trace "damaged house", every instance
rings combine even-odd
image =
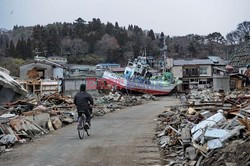
[[[244,74],[247,69],[247,66],[250,65],[250,42],[247,43],[247,44],[238,50],[233,54],[231,59],[230,60],[229,64],[233,67],[233,72],[236,73]]]
[[[196,87],[204,88],[205,87],[210,87],[212,83],[212,68],[213,62],[209,59],[182,59],[178,60],[174,60],[173,68],[172,69],[174,76],[181,78],[182,78],[183,84],[183,89],[192,89]]]
[[[229,64],[232,66],[233,73],[231,74],[230,75],[230,83],[231,89],[241,89],[247,86],[250,86],[250,42],[247,43],[247,44],[235,52],[230,60]]]
[[[9,71],[5,69],[0,67],[0,105],[5,104],[3,103],[14,101],[18,99],[23,96],[26,96],[27,93],[25,89],[16,81],[9,75]]]
[[[224,90],[222,91],[229,92],[230,90],[230,79],[228,71],[226,70],[226,66],[228,63],[229,62],[217,56],[208,56],[208,60],[209,59],[213,62],[212,69],[213,82],[212,87],[213,85],[213,90],[217,91]]]
[[[20,76],[21,82],[24,87],[28,92],[30,94],[49,94],[61,91],[61,87],[62,81],[64,77],[64,68],[62,65],[46,60],[36,60],[28,64],[26,64],[20,67]]]
[[[217,56],[210,56],[206,59],[183,59],[173,60],[171,70],[175,77],[177,77],[182,80],[183,83],[181,88],[180,89],[184,90],[189,89],[200,88],[198,89],[213,87],[215,91],[221,90],[228,91],[230,90],[229,83],[229,77],[227,72],[225,69],[226,64],[227,66],[227,61],[225,61],[219,57]]]

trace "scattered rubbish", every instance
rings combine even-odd
[[[0,146],[0,153],[5,151],[6,147],[4,146]]]
[[[31,95],[25,98],[18,98],[17,100],[5,102],[0,108],[0,140],[1,152],[3,152],[11,146],[17,143],[25,143],[35,138],[38,138],[43,135],[49,132],[57,130],[63,127],[72,123],[77,120],[77,115],[74,103],[72,97],[63,95],[58,93],[54,93],[50,94],[41,94],[37,96]],[[116,111],[125,107],[142,104],[151,100],[157,100],[157,98],[151,95],[145,94],[141,96],[134,96],[124,95],[117,92],[110,92],[110,94],[102,96],[95,98],[95,106],[93,110],[94,116],[101,116],[106,114],[110,112]]]
[[[194,160],[196,158],[197,154],[196,153],[196,149],[195,148],[190,146],[191,147],[186,148],[186,149],[185,153],[186,151],[185,156],[191,160]]]
[[[14,144],[17,140],[17,139],[14,135],[8,134],[6,135],[1,135],[0,138],[0,143],[4,145]]]
[[[52,122],[53,127],[57,130],[58,129],[62,127],[62,123],[60,119],[58,118],[60,117],[53,117]]]
[[[212,139],[214,140],[209,140],[207,143],[208,148],[211,149],[216,149],[222,147],[223,147],[223,146],[222,142],[218,139]]]
[[[5,103],[1,106],[0,113],[0,140],[1,152],[5,151],[11,146],[17,143],[25,143],[30,140],[34,138],[38,138],[43,135],[47,133],[58,129],[66,125],[73,123],[75,118],[75,113],[73,101],[71,97],[66,96],[56,93],[48,95],[44,95],[36,98],[32,96],[26,97],[21,100],[17,100],[10,102]]]
[[[187,93],[185,101],[183,96],[180,99],[181,106],[170,107],[164,108],[167,110],[158,116],[158,124],[156,136],[160,147],[164,155],[167,159],[164,164],[169,165],[190,165],[226,165],[233,163],[236,165],[246,165],[250,163],[249,157],[245,157],[245,161],[241,161],[240,157],[234,156],[234,152],[243,158],[244,155],[234,151],[239,148],[234,144],[234,150],[231,150],[233,160],[225,157],[230,157],[229,150],[227,150],[228,146],[232,145],[234,141],[239,141],[243,144],[250,145],[250,118],[250,91],[246,90],[238,91],[234,91],[226,94],[214,92],[209,89],[205,90],[192,90],[188,95]],[[239,150],[247,154],[250,152],[242,147],[243,148]],[[216,159],[221,162],[216,163]]]
[[[136,96],[124,95],[117,92],[111,92],[107,95],[95,98],[95,111],[92,113],[96,116],[102,116],[110,112],[115,112],[113,111],[119,110],[123,108],[138,105],[143,104],[149,101],[156,100],[158,99],[155,96],[147,94],[145,94],[141,96]]]

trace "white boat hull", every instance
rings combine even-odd
[[[117,88],[126,89],[133,91],[155,95],[166,95],[170,93],[176,86],[176,84],[171,84],[167,86],[162,86],[161,84],[157,85],[146,84],[144,83],[140,83],[128,80],[113,73],[106,71],[105,71],[103,75],[103,78],[109,85],[117,87]]]

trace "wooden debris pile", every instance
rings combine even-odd
[[[76,114],[74,105],[72,97],[65,96],[55,93],[56,94],[46,95],[42,96],[40,99],[32,98],[27,98],[23,100],[19,100],[11,103],[6,103],[4,106],[0,108],[0,144],[2,151],[16,143],[24,143],[34,138],[36,138],[49,132],[59,129],[64,126],[73,123],[76,119]]]
[[[56,93],[49,95],[45,95],[41,98],[41,102],[42,104],[47,106],[50,107],[56,106],[62,108],[70,108],[74,107],[73,99],[69,96],[65,96],[58,93]]]
[[[95,100],[95,104],[96,104],[94,112],[93,112],[95,116],[102,116],[110,112],[113,112],[121,109],[127,107],[138,105],[145,103],[151,100],[156,100],[158,99],[154,96],[147,94],[145,94],[141,96],[134,96],[124,95],[117,92],[112,93],[111,91],[109,94],[101,97],[97,97]]]
[[[158,120],[158,124],[156,136],[163,155],[165,157],[164,164],[173,165],[206,165],[209,163],[209,159],[214,157],[230,144],[235,141],[239,141],[242,143],[248,142],[250,138],[250,105],[248,96],[249,92],[242,91],[240,92],[233,92],[229,94],[216,93],[205,89],[203,93],[202,91],[196,92],[192,92],[188,95],[188,99],[185,104],[177,107],[166,108],[166,111],[159,115]],[[233,164],[237,164],[241,161],[235,160]],[[228,104],[229,100],[236,101]],[[226,166],[226,163],[221,164]],[[229,107],[226,109],[222,108]]]
[[[246,107],[249,104],[250,100],[250,91],[246,89],[244,90],[239,91],[239,90],[231,92],[232,93],[223,93],[215,92],[210,89],[205,89],[207,90],[191,90],[189,94],[185,96],[186,100],[185,106],[186,105],[195,109],[196,110],[204,110],[217,111],[218,109],[222,109],[225,111],[231,112],[238,111],[242,108]]]
[[[32,121],[22,116],[17,116],[13,114],[5,114],[1,116],[0,117],[0,145],[2,150],[4,150],[9,147],[15,144],[16,143],[23,143],[27,142],[27,141],[40,136],[46,134],[48,131]]]

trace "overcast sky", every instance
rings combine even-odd
[[[73,22],[76,18],[80,17],[89,22],[93,18],[100,18],[103,23],[108,21],[113,23],[118,22],[120,26],[124,26],[127,28],[129,24],[137,25],[144,29],[148,30],[152,29],[157,33],[162,31],[167,35],[174,36],[191,34],[191,33],[203,35],[213,32],[220,32],[224,35],[233,30],[236,29],[238,23],[245,21],[250,21],[250,0],[0,0],[0,27],[10,29],[12,29],[14,25],[23,25],[27,26],[31,25],[40,24],[44,25],[55,22]]]

